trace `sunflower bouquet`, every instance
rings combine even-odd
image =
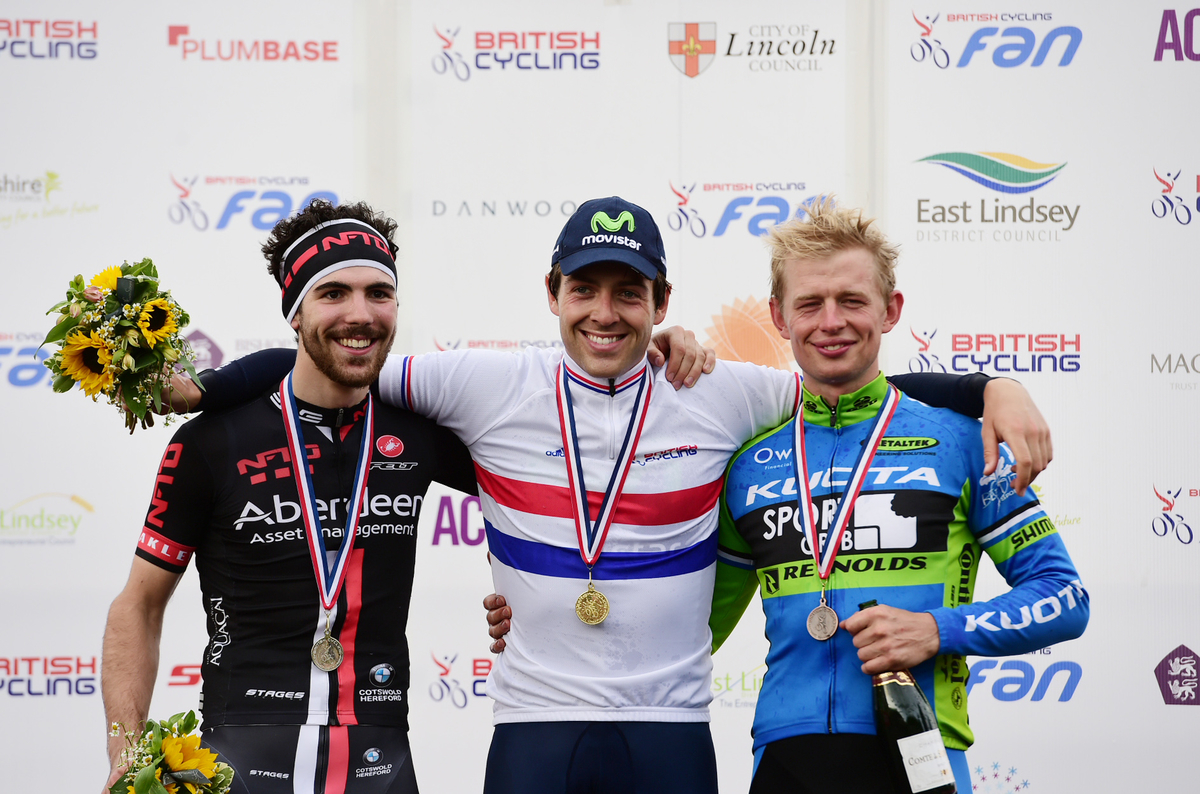
[[[61,347],[44,363],[56,376],[52,385],[56,392],[68,392],[77,385],[95,401],[102,394],[122,412],[131,433],[139,423],[144,428],[154,425],[152,409],[159,411],[176,367],[182,367],[198,385],[190,345],[179,333],[190,322],[187,314],[166,291],[160,291],[157,269],[149,258],[137,263],[110,267],[93,277],[86,286],[82,276],[77,274],[68,287],[65,300],[52,307],[46,314],[60,314],[55,325],[47,334],[43,344],[56,343]]]
[[[162,722],[147,720],[141,733],[135,741],[134,734],[124,732],[127,745],[122,754],[122,762],[127,765],[127,772],[108,790],[113,794],[227,794],[235,773],[230,766],[217,760],[217,754],[200,746],[200,737],[195,732],[198,722],[194,711],[175,715]],[[115,722],[111,728],[113,736],[121,736],[125,726]]]

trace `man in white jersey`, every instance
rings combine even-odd
[[[381,398],[432,418],[466,442],[475,463],[496,588],[518,615],[488,682],[496,724],[484,788],[488,793],[593,791],[716,792],[715,760],[707,724],[711,667],[708,616],[716,559],[716,508],[725,464],[743,442],[793,416],[799,391],[796,374],[724,361],[689,390],[675,391],[663,370],[649,366],[646,355],[651,330],[666,314],[669,296],[660,234],[648,212],[616,197],[585,202],[567,222],[557,244],[546,286],[551,311],[558,317],[565,351],[530,349],[518,354],[475,350],[442,352],[390,360],[380,378]],[[1016,417],[1016,426],[1028,420],[1022,390]]]

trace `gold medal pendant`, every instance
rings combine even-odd
[[[593,584],[589,579],[588,590],[579,596],[575,605],[575,611],[578,618],[587,625],[597,625],[603,622],[609,614],[609,603],[607,598],[595,588]]]
[[[344,651],[340,642],[330,634],[327,628],[326,635],[316,642],[312,648],[310,654],[313,664],[323,672],[332,672],[340,666],[344,657]]]

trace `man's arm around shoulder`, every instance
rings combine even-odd
[[[101,681],[107,726],[120,722],[125,729],[120,736],[108,736],[110,775],[104,791],[114,783],[124,771],[120,766],[120,755],[125,746],[124,732],[136,732],[147,717],[159,661],[159,646],[165,608],[182,574],[166,570],[135,556],[128,582],[110,606],[103,642]]]

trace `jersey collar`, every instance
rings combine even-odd
[[[296,403],[300,420],[306,423],[335,428],[350,425],[356,422],[365,415],[367,397],[355,406],[343,408],[327,408],[315,405],[296,398]],[[277,388],[271,396],[272,403],[278,408],[280,407],[279,392]]]
[[[836,406],[832,410],[822,398],[814,395],[804,388],[803,393],[803,405],[805,421],[812,424],[831,427],[844,427],[871,419],[877,414],[887,394],[888,385],[885,377],[881,371],[876,378],[857,391],[839,396]]]
[[[589,374],[570,357],[564,353],[563,359],[569,376],[573,384],[577,384],[589,390],[607,395],[610,395],[610,385],[607,378],[597,378]],[[643,371],[648,365],[648,357],[644,355],[641,359],[630,368],[613,379],[613,396],[636,386]]]

